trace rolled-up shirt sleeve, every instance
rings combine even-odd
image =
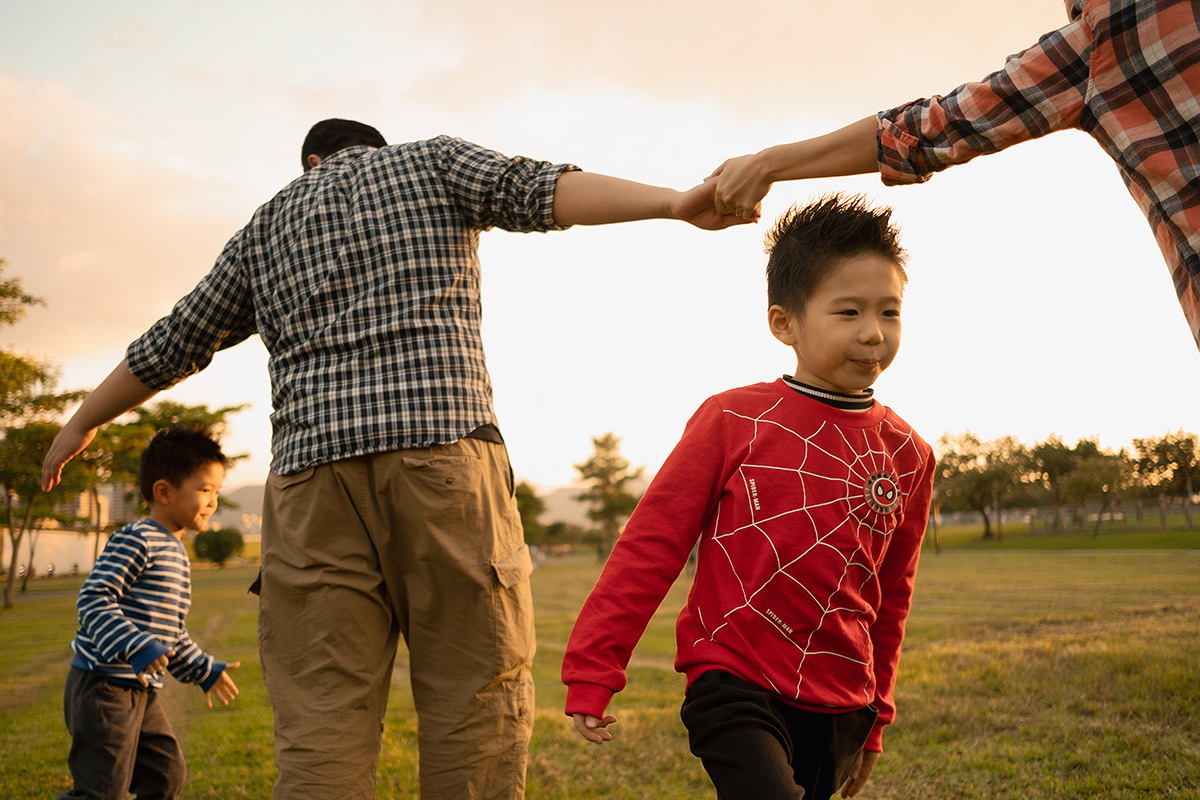
[[[1003,68],[979,82],[964,84],[947,95],[918,100],[878,114],[877,140],[880,175],[886,186],[926,182],[932,173],[1058,130],[1087,127],[1088,121],[1082,118],[1090,80],[1091,30],[1081,18],[1064,27],[1042,37],[1035,46],[1010,57]]]
[[[240,267],[242,231],[229,241],[211,272],[186,296],[177,303],[169,315],[159,320],[127,349],[127,360],[131,373],[149,387],[158,390],[165,389],[206,368],[217,351],[235,345],[257,332],[252,294]]]
[[[510,157],[463,140],[441,137],[437,142],[442,148],[438,164],[447,189],[470,226],[480,230],[496,227],[513,232],[543,232],[562,229],[554,219],[554,197],[558,180],[563,172],[579,170],[575,165],[559,164],[522,157]]]

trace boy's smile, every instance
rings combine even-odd
[[[155,500],[150,517],[164,526],[170,533],[177,533],[185,529],[203,531],[215,510],[226,469],[219,462],[208,462],[183,480],[178,487],[163,479],[155,483]]]
[[[834,269],[816,290],[799,315],[776,305],[770,307],[768,317],[772,332],[780,341],[793,347],[797,357],[796,380],[820,388],[841,393],[860,393],[871,385],[890,364],[898,351],[901,335],[900,314],[903,286],[899,270],[889,258],[873,253],[847,258]]]

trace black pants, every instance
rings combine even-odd
[[[851,775],[878,714],[873,706],[838,714],[815,713],[792,707],[770,692],[722,671],[711,671],[698,678],[689,689],[680,714],[688,730],[691,752],[701,759],[716,788],[719,800],[801,800],[828,800]]]
[[[121,687],[85,670],[71,666],[64,690],[64,711],[67,728],[72,737],[68,763],[74,782],[74,790],[58,794],[58,800],[93,798],[97,800],[124,800],[132,792],[138,800],[174,800],[181,796],[186,777],[184,756],[155,692]]]

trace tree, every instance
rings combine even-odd
[[[33,520],[54,516],[53,506],[80,490],[82,471],[78,468],[64,469],[62,483],[49,493],[43,493],[41,486],[41,464],[50,445],[61,426],[55,423],[34,420],[23,425],[4,428],[0,435],[0,486],[3,486],[5,519],[11,546],[11,557],[5,591],[4,607],[9,608],[15,604],[16,581],[20,545],[26,533],[30,534],[30,564],[34,563],[37,536],[32,531]]]
[[[1084,507],[1091,502],[1100,502],[1099,510],[1093,535],[1099,534],[1105,514],[1110,510],[1115,499],[1123,495],[1130,484],[1133,466],[1124,450],[1114,453],[1100,448],[1098,442],[1092,438],[1079,441],[1073,451],[1075,462],[1073,468],[1061,481],[1061,495],[1065,500],[1076,503],[1079,509],[1078,516],[1080,528],[1084,525],[1085,518]]]
[[[82,396],[81,392],[56,393],[57,371],[50,363],[0,350],[0,486],[4,493],[4,507],[12,551],[11,561],[5,592],[5,607],[11,607],[15,600],[15,584],[20,543],[35,519],[53,514],[53,502],[79,490],[78,471],[64,472],[64,485],[47,496],[40,490],[41,460],[59,427],[50,420]],[[23,318],[30,306],[44,305],[44,301],[25,292],[19,278],[3,279],[4,262],[0,259],[0,326],[13,324]],[[31,557],[36,547],[35,534],[31,534]]]
[[[1180,430],[1160,437],[1136,438],[1131,441],[1135,452],[1134,467],[1138,476],[1151,493],[1159,498],[1162,512],[1162,525],[1166,526],[1165,500],[1169,497],[1182,497],[1184,501],[1184,512],[1188,527],[1192,526],[1192,500],[1194,496],[1196,479],[1200,474],[1200,442],[1197,435]]]
[[[35,305],[45,305],[44,299],[31,295],[24,291],[20,278],[2,278],[7,263],[4,259],[0,259],[0,326],[12,325],[24,318],[29,307]]]
[[[1063,528],[1062,509],[1064,503],[1063,488],[1066,477],[1073,471],[1075,464],[1075,456],[1071,447],[1067,446],[1059,436],[1051,434],[1046,441],[1037,443],[1031,448],[1031,456],[1038,481],[1050,495],[1055,514],[1055,527],[1060,530]]]
[[[546,530],[537,518],[545,510],[545,503],[536,493],[535,489],[526,481],[521,481],[515,488],[515,496],[524,532],[525,542],[532,544],[540,544],[544,542]]]
[[[137,483],[140,454],[149,438],[147,427],[136,423],[132,424],[111,423],[101,427],[91,443],[76,459],[86,469],[85,486],[91,500],[90,505],[94,516],[92,520],[95,537],[93,555],[93,564],[97,560],[103,528],[100,511],[99,498],[100,487],[104,485],[129,486]],[[110,519],[110,528],[115,520]]]
[[[241,553],[244,546],[244,539],[240,531],[230,528],[217,528],[198,532],[193,541],[193,549],[198,559],[214,563],[223,568],[226,561],[232,557]]]
[[[1029,454],[1024,445],[1011,436],[985,442],[969,431],[957,435],[945,434],[939,439],[939,456],[935,474],[935,490],[939,503],[951,511],[956,508],[980,512],[984,525],[983,539],[1002,536],[1002,510],[1020,502],[1028,483]],[[995,519],[996,533],[992,532],[992,515]]]
[[[247,404],[211,409],[205,404],[190,406],[173,401],[162,400],[152,406],[144,406],[133,409],[130,413],[135,417],[133,424],[145,426],[151,437],[158,429],[183,425],[195,425],[203,428],[219,441],[227,432],[227,417],[248,408]],[[231,461],[246,458],[246,453],[230,457]]]
[[[227,431],[227,417],[244,409],[246,405],[229,406],[212,410],[205,404],[190,406],[176,402],[164,400],[152,405],[134,408],[126,418],[133,418],[125,422],[115,422],[102,426],[93,440],[78,458],[88,469],[89,473],[86,484],[94,510],[95,550],[98,554],[101,531],[98,502],[99,488],[103,485],[136,485],[141,454],[158,429],[180,425],[192,425],[202,428],[219,440]],[[231,463],[246,458],[247,454],[228,456]],[[231,508],[235,505],[222,498],[221,503],[224,508]],[[128,523],[134,520],[119,520]]]
[[[55,396],[52,391],[58,376],[53,365],[36,359],[0,350],[0,424],[5,425],[23,420],[39,413],[55,411]],[[0,258],[0,327],[14,324],[24,318],[30,306],[46,304],[43,299],[30,295],[23,290],[20,278],[3,278],[5,262]]]
[[[592,437],[594,452],[588,460],[574,466],[588,487],[574,498],[591,504],[592,508],[587,512],[590,519],[600,524],[601,541],[598,550],[600,561],[606,560],[615,543],[623,522],[632,513],[640,498],[629,491],[627,487],[642,477],[643,469],[630,470],[630,462],[621,456],[619,450],[620,439],[610,432],[598,438]]]
[[[587,531],[580,526],[563,521],[554,521],[544,527],[545,544],[552,546],[558,544],[579,544],[587,537]]]

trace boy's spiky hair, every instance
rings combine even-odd
[[[199,426],[185,425],[158,430],[141,455],[139,473],[139,484],[143,497],[148,504],[154,501],[153,486],[159,480],[164,479],[177,488],[192,474],[206,465],[215,462],[227,468],[229,460],[222,451],[220,445],[207,430]]]
[[[903,286],[908,279],[904,268],[908,255],[899,242],[899,228],[891,223],[892,208],[888,207],[871,207],[864,196],[830,193],[804,206],[794,206],[781,216],[765,237],[765,249],[769,256],[767,267],[768,305],[778,305],[794,313],[800,313],[820,285],[835,267],[845,259],[868,254],[880,255],[895,264]]]

